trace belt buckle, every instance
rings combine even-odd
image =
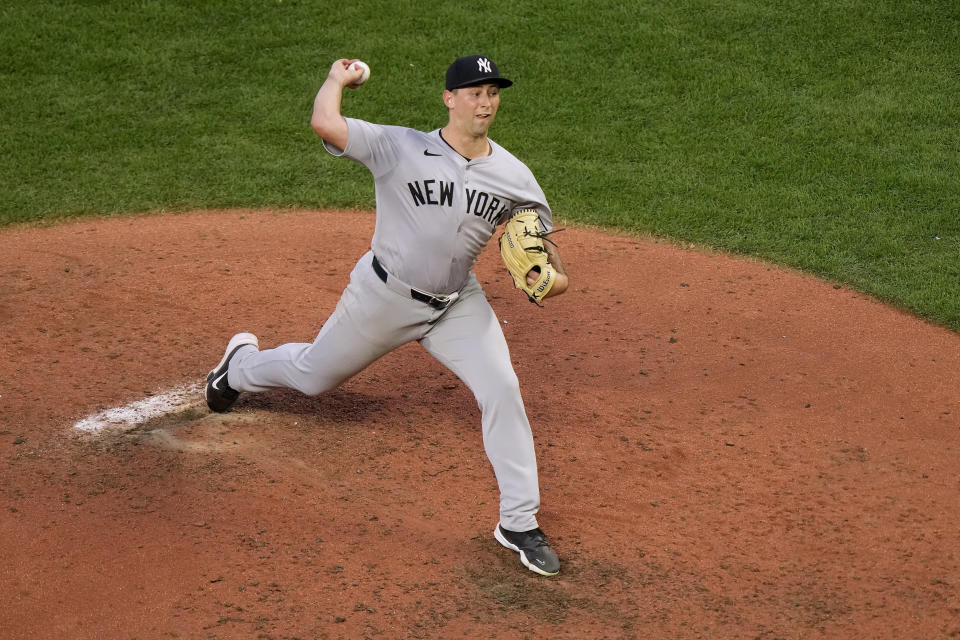
[[[432,296],[428,302],[429,305],[439,310],[444,310],[458,298],[460,292],[454,292],[448,296]]]

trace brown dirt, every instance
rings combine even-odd
[[[234,331],[254,330],[265,346],[312,339],[339,296],[354,261],[367,247],[374,217],[367,213],[233,211],[75,222],[48,228],[15,228],[0,233],[0,541],[0,636],[7,638],[927,638],[960,636],[958,392],[960,336],[828,283],[752,261],[574,227],[558,237],[574,283],[571,291],[538,310],[513,289],[494,251],[484,254],[476,270],[504,324],[536,436],[543,492],[541,522],[565,563],[561,576],[544,580],[523,569],[490,535],[498,517],[496,483],[481,449],[478,412],[469,391],[414,344],[389,355],[335,391],[312,399],[285,391],[243,397],[232,413],[212,416],[201,402],[125,433],[78,438],[72,424],[90,414],[203,378]]]

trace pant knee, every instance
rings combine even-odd
[[[522,399],[518,380],[516,375],[511,373],[491,380],[475,390],[475,395],[479,405],[483,409],[490,407],[517,405],[522,407]]]
[[[296,386],[298,391],[308,396],[317,396],[334,388],[336,384],[330,384],[324,378],[316,376],[304,376]]]

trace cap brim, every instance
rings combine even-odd
[[[447,90],[453,91],[451,90],[473,86],[479,86],[487,84],[496,84],[501,88],[506,88],[511,86],[514,84],[511,80],[501,77],[497,77],[495,78],[486,78],[468,81],[462,83],[454,86],[448,87]]]

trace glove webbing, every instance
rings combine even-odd
[[[525,228],[524,231],[524,235],[539,238],[548,242],[549,242],[555,246],[558,246],[553,240],[547,237],[548,236],[565,230],[565,228],[556,229],[546,232],[531,232],[530,230]],[[545,248],[537,247],[526,247],[525,251],[535,251],[546,252]]]

